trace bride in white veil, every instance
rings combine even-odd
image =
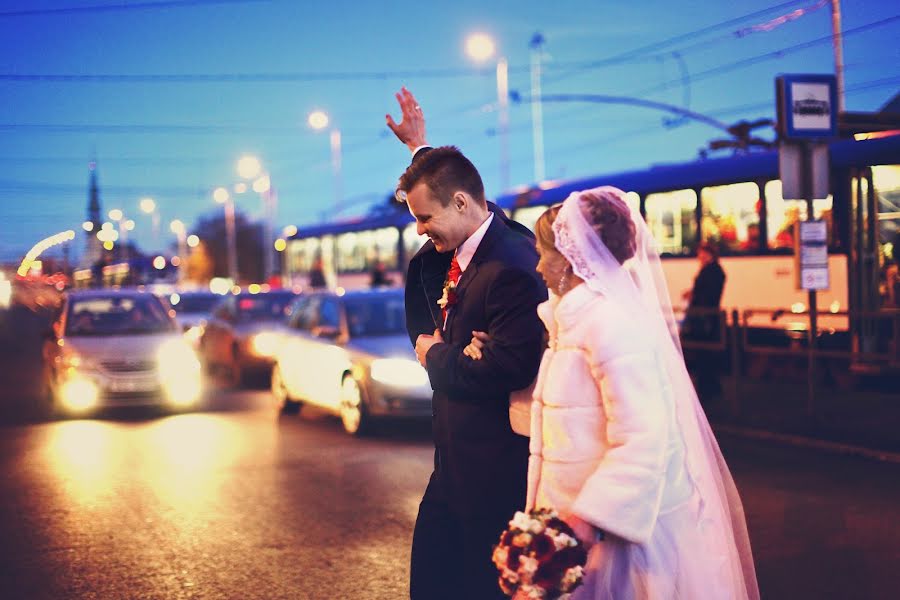
[[[758,599],[759,593],[742,503],[686,369],[656,244],[641,216],[628,209],[623,191],[608,186],[571,194],[563,204],[547,210],[535,226],[541,260],[538,266],[552,297],[538,309],[551,337],[537,380],[531,412],[531,451],[526,509],[548,506],[557,509],[590,548],[585,582],[572,599],[684,598]],[[491,348],[490,333],[477,333],[464,353],[476,360]]]

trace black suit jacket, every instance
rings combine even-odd
[[[444,343],[431,347],[426,360],[433,393],[433,430],[436,449],[435,478],[451,509],[462,515],[486,514],[521,509],[525,502],[528,450],[527,439],[512,432],[509,422],[509,393],[528,386],[535,379],[543,349],[544,329],[535,308],[547,298],[546,288],[535,270],[538,258],[532,233],[521,225],[507,219],[500,209],[489,203],[494,218],[457,287],[457,303],[452,307],[443,333]],[[429,240],[409,263],[406,291],[407,328],[412,342],[421,334],[430,334],[442,326],[438,302],[453,253],[438,253]],[[473,330],[487,331],[491,337],[479,362],[470,359],[461,353],[471,339]]]

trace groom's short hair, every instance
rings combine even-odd
[[[464,156],[460,150],[454,146],[444,146],[420,151],[401,177],[398,184],[396,196],[401,199],[419,183],[424,183],[445,208],[451,202],[454,192],[464,191],[482,206],[486,206],[486,201],[483,182],[478,171],[470,160]]]

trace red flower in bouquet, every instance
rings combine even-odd
[[[493,560],[499,572],[499,586],[509,596],[520,594],[528,598],[552,600],[564,599],[581,584],[583,577],[583,567],[587,558],[586,550],[578,540],[571,528],[551,509],[537,509],[529,513],[517,512],[494,549]]]

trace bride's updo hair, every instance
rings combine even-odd
[[[534,226],[535,235],[538,243],[544,249],[556,251],[555,244],[555,235],[553,231],[552,226],[563,204],[557,204],[552,206],[540,215]]]
[[[590,224],[613,256],[622,265],[636,253],[636,230],[629,207],[618,197],[612,193],[589,190],[580,194],[580,202],[583,213]]]
[[[584,216],[616,260],[622,265],[636,253],[636,231],[629,207],[621,200],[610,193],[587,191],[580,194],[580,203]],[[562,205],[558,203],[545,211],[536,221],[534,230],[538,242],[542,248],[555,250],[555,237],[552,227]]]

